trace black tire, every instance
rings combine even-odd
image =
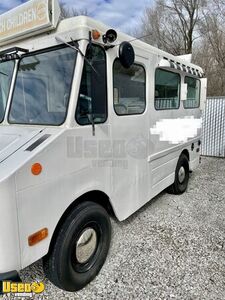
[[[110,245],[111,237],[111,224],[110,219],[105,209],[101,206],[92,202],[87,201],[77,206],[66,219],[62,225],[58,234],[50,248],[49,252],[43,259],[43,268],[48,279],[56,286],[64,290],[74,292],[83,288],[96,277],[103,265],[106,259]],[[89,259],[81,263],[78,258],[76,250],[79,241],[82,239],[81,236],[85,229],[90,231],[90,230],[95,232],[85,242],[81,242],[80,245],[86,245],[95,235],[95,248]]]
[[[177,195],[184,193],[187,189],[189,180],[189,162],[187,157],[185,154],[181,154],[181,155],[178,161],[175,172],[175,180],[174,182],[167,190],[169,193]],[[179,179],[179,173],[182,167],[183,168],[185,172],[183,181]]]

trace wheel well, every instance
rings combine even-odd
[[[185,156],[189,159],[187,160],[190,161],[190,157],[189,152],[187,149],[183,150],[181,154],[187,155]]]
[[[91,201],[100,205],[105,208],[105,209],[111,217],[115,217],[115,214],[111,204],[109,200],[109,198],[104,192],[98,191],[92,191],[84,194],[78,198],[73,202],[71,204],[65,211],[57,224],[50,242],[49,250],[49,252],[54,245],[54,242],[61,227],[67,217],[73,209],[81,203],[85,201]]]
[[[115,216],[114,211],[110,202],[109,198],[104,192],[95,190],[96,191],[91,191],[84,194],[75,200],[67,209],[65,213],[68,211],[68,213],[76,206],[85,201],[91,201],[100,205],[105,208],[105,209],[109,214],[109,215],[113,217]]]

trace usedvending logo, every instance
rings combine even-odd
[[[40,294],[44,292],[45,288],[45,286],[43,282],[25,283],[15,283],[8,281],[3,281],[2,284],[2,293],[5,294],[12,295],[16,297],[28,297],[32,298],[35,294]]]

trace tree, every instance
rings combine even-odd
[[[225,8],[225,0],[212,0],[207,8],[204,12],[204,18],[202,20],[200,28],[202,36],[201,43],[200,47],[195,49],[194,62],[202,66],[205,71],[206,75],[208,79],[208,94],[211,96],[220,96],[225,94],[225,34],[224,30]]]
[[[67,5],[63,2],[60,3],[61,13],[61,18],[63,19],[72,17],[81,15],[88,16],[89,14],[87,10],[87,9],[82,10],[78,10],[73,7],[70,8],[65,6]]]
[[[198,38],[198,26],[201,19],[202,13],[201,11],[206,4],[205,0],[156,0],[154,6],[146,9],[142,21],[142,31],[143,35],[149,35],[145,40],[156,46],[173,54],[177,55],[188,54],[192,53],[194,40]]]
[[[202,67],[208,79],[208,95],[213,96],[220,96],[225,95],[225,31],[224,27],[225,15],[225,0],[212,0],[208,1],[204,0],[155,0],[154,5],[146,10],[142,20],[142,25],[140,35],[148,35],[145,39],[147,42],[172,54],[177,55],[193,53],[193,62]]]

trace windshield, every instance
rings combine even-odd
[[[22,58],[19,65],[17,78],[9,116],[9,122],[19,124],[61,125],[65,121],[70,93],[73,75],[77,53],[72,49],[68,47],[53,49],[47,52],[27,56]]]
[[[6,61],[8,62],[0,63],[0,122],[2,122],[4,118],[5,111],[8,97],[10,87],[13,73],[14,65],[14,61]]]

